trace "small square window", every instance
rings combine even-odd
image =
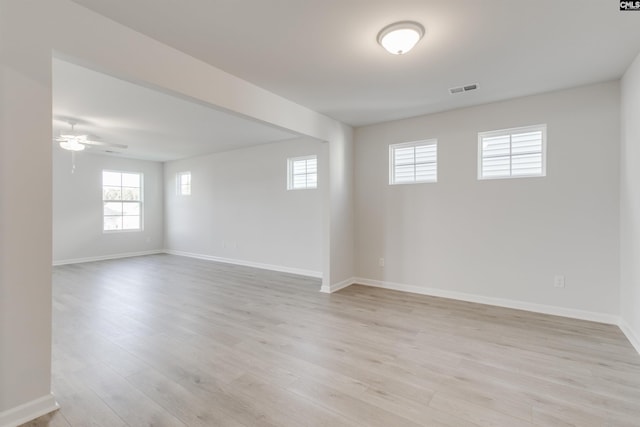
[[[490,179],[528,177],[538,177],[546,175],[546,125],[532,126],[478,133],[478,180]]]
[[[390,167],[389,180],[389,185],[419,183],[437,182],[437,139],[426,140],[406,143],[394,144],[389,146]]]
[[[302,157],[292,158],[288,158],[288,170],[287,189],[289,190],[306,189],[313,189],[317,188],[317,156],[314,155]]]
[[[177,176],[177,186],[179,195],[191,195],[191,172],[180,172]]]

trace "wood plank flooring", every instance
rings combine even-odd
[[[25,425],[34,427],[137,426],[434,426],[463,427],[494,426],[640,426],[640,358],[618,328],[613,326],[354,285],[332,295],[320,294],[318,279],[168,255],[151,256],[55,267],[53,275],[53,389],[62,409]]]

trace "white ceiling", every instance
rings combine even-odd
[[[282,0],[191,0],[187,2],[147,0],[73,0],[79,4],[248,81],[347,124],[358,126],[619,78],[640,50],[640,12],[620,12],[616,0]],[[55,133],[68,129],[67,119],[77,120],[77,130],[102,141],[128,145],[122,156],[164,161],[292,138],[296,134],[117,79],[55,58],[53,65],[53,108]],[[402,56],[390,55],[375,42],[379,29],[398,20],[417,20],[426,27],[427,35],[411,52]],[[478,82],[479,90],[451,96],[448,88]]]
[[[640,50],[640,12],[620,12],[616,0],[211,0],[169,1],[146,0],[74,0],[79,4],[286,98],[349,124],[357,126],[619,78]],[[427,28],[426,37],[406,56],[392,56],[376,44],[376,34],[383,27],[398,20],[417,20]],[[479,90],[454,97],[447,92],[450,87],[478,82]]]
[[[298,137],[296,134],[229,114],[216,109],[143,87],[57,59],[53,59],[53,101],[54,135],[69,132],[69,120],[77,121],[76,133],[91,135],[91,139],[111,143],[128,145],[128,149],[107,148],[125,157],[159,161],[172,160]],[[96,149],[92,147],[92,151],[102,154],[102,148]]]

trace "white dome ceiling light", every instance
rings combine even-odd
[[[390,53],[396,55],[401,55],[408,52],[418,43],[425,33],[425,29],[420,23],[412,21],[402,21],[388,25],[379,32],[377,38],[378,43]]]

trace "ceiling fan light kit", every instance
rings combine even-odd
[[[80,151],[84,150],[84,145],[79,143],[77,139],[73,138],[70,138],[65,141],[60,141],[60,147],[70,151]]]
[[[69,135],[61,135],[61,137],[66,139],[59,141],[59,146],[65,150],[74,151],[81,151],[85,149],[85,145],[80,143],[76,137]]]
[[[396,55],[401,55],[408,52],[421,40],[425,33],[425,29],[423,25],[414,21],[401,21],[389,25],[383,28],[378,34],[377,39],[378,43],[390,53]]]
[[[54,140],[58,142],[60,147],[66,150],[73,151],[81,151],[85,149],[85,145],[82,143],[87,141],[87,135],[76,135],[74,131],[75,126],[75,122],[71,121],[69,123],[71,130],[70,134],[59,134],[61,135]]]

